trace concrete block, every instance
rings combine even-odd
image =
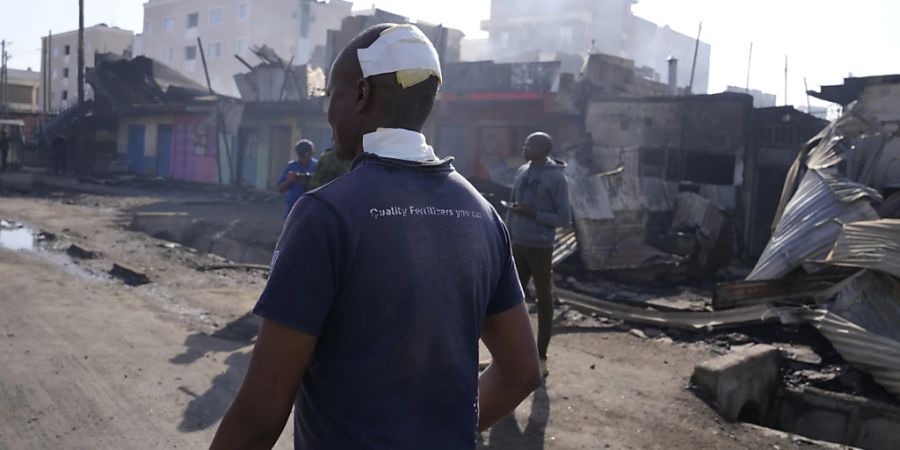
[[[781,357],[780,351],[774,347],[766,345],[756,345],[697,365],[691,380],[699,395],[711,402],[726,420],[735,421],[743,414],[753,416],[764,417],[768,414],[774,391],[779,384]]]
[[[137,286],[150,283],[150,279],[147,275],[140,271],[122,264],[115,263],[109,274],[120,279],[130,286]]]
[[[193,220],[189,214],[181,212],[138,212],[133,215],[129,228],[135,231],[139,231],[158,238],[174,242],[182,242],[184,237],[191,228]]]

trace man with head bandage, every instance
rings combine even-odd
[[[496,212],[451,165],[452,158],[439,158],[420,132],[432,109],[442,77],[437,51],[416,26],[385,24],[365,30],[342,51],[332,67],[329,82],[329,119],[334,131],[336,156],[354,162],[350,173],[302,196],[288,218],[274,254],[269,280],[254,310],[263,320],[247,375],[214,440],[212,448],[265,448],[275,444],[294,405],[294,448],[309,449],[448,449],[475,448],[477,434],[508,414],[541,383],[537,351],[511,251],[509,233]],[[478,368],[479,338],[489,347],[493,362],[479,377]]]

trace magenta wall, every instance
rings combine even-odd
[[[207,183],[219,183],[217,161],[218,149],[217,128],[209,122],[208,116],[203,116],[186,116],[176,117],[173,129],[172,170],[172,177],[176,179]]]

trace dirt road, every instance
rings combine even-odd
[[[140,203],[144,200],[86,196],[72,200],[0,196],[0,218],[17,221],[58,235],[39,252],[0,250],[0,392],[0,449],[79,448],[103,449],[138,448],[203,448],[210,440],[246,369],[255,329],[254,319],[246,315],[264,281],[258,272],[228,271],[198,272],[195,267],[212,259],[123,228],[122,205]],[[551,375],[541,388],[511,416],[483,435],[479,446],[486,449],[809,448],[790,439],[745,426],[722,423],[710,409],[684,388],[694,365],[713,356],[702,346],[641,339],[610,326],[560,328],[551,345]],[[115,260],[145,269],[153,283],[132,289],[105,274]],[[96,260],[74,262],[60,252],[71,241],[97,249],[103,256]],[[279,442],[279,448],[289,448],[290,428]]]

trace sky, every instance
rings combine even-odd
[[[753,53],[750,68],[750,87],[778,95],[778,104],[784,104],[784,69],[786,55],[788,60],[788,102],[795,105],[805,104],[804,76],[810,89],[817,90],[820,85],[839,84],[846,75],[865,76],[900,72],[900,28],[894,23],[900,15],[900,1],[894,0],[656,0],[640,0],[632,9],[637,15],[692,36],[696,34],[699,23],[703,22],[702,40],[712,45],[710,92],[722,91],[727,85],[745,86],[747,79],[749,48],[753,42]],[[61,32],[77,28],[78,0],[0,0],[4,5],[16,3],[13,12],[7,7],[0,17],[0,39],[12,40],[10,66],[15,68],[40,67],[40,38],[50,30]],[[379,8],[417,19],[461,29],[470,37],[487,37],[480,29],[481,21],[489,18],[490,0],[425,1],[421,0],[369,0],[355,2],[354,9]],[[141,30],[144,0],[85,0],[85,26],[102,22],[128,29]]]

